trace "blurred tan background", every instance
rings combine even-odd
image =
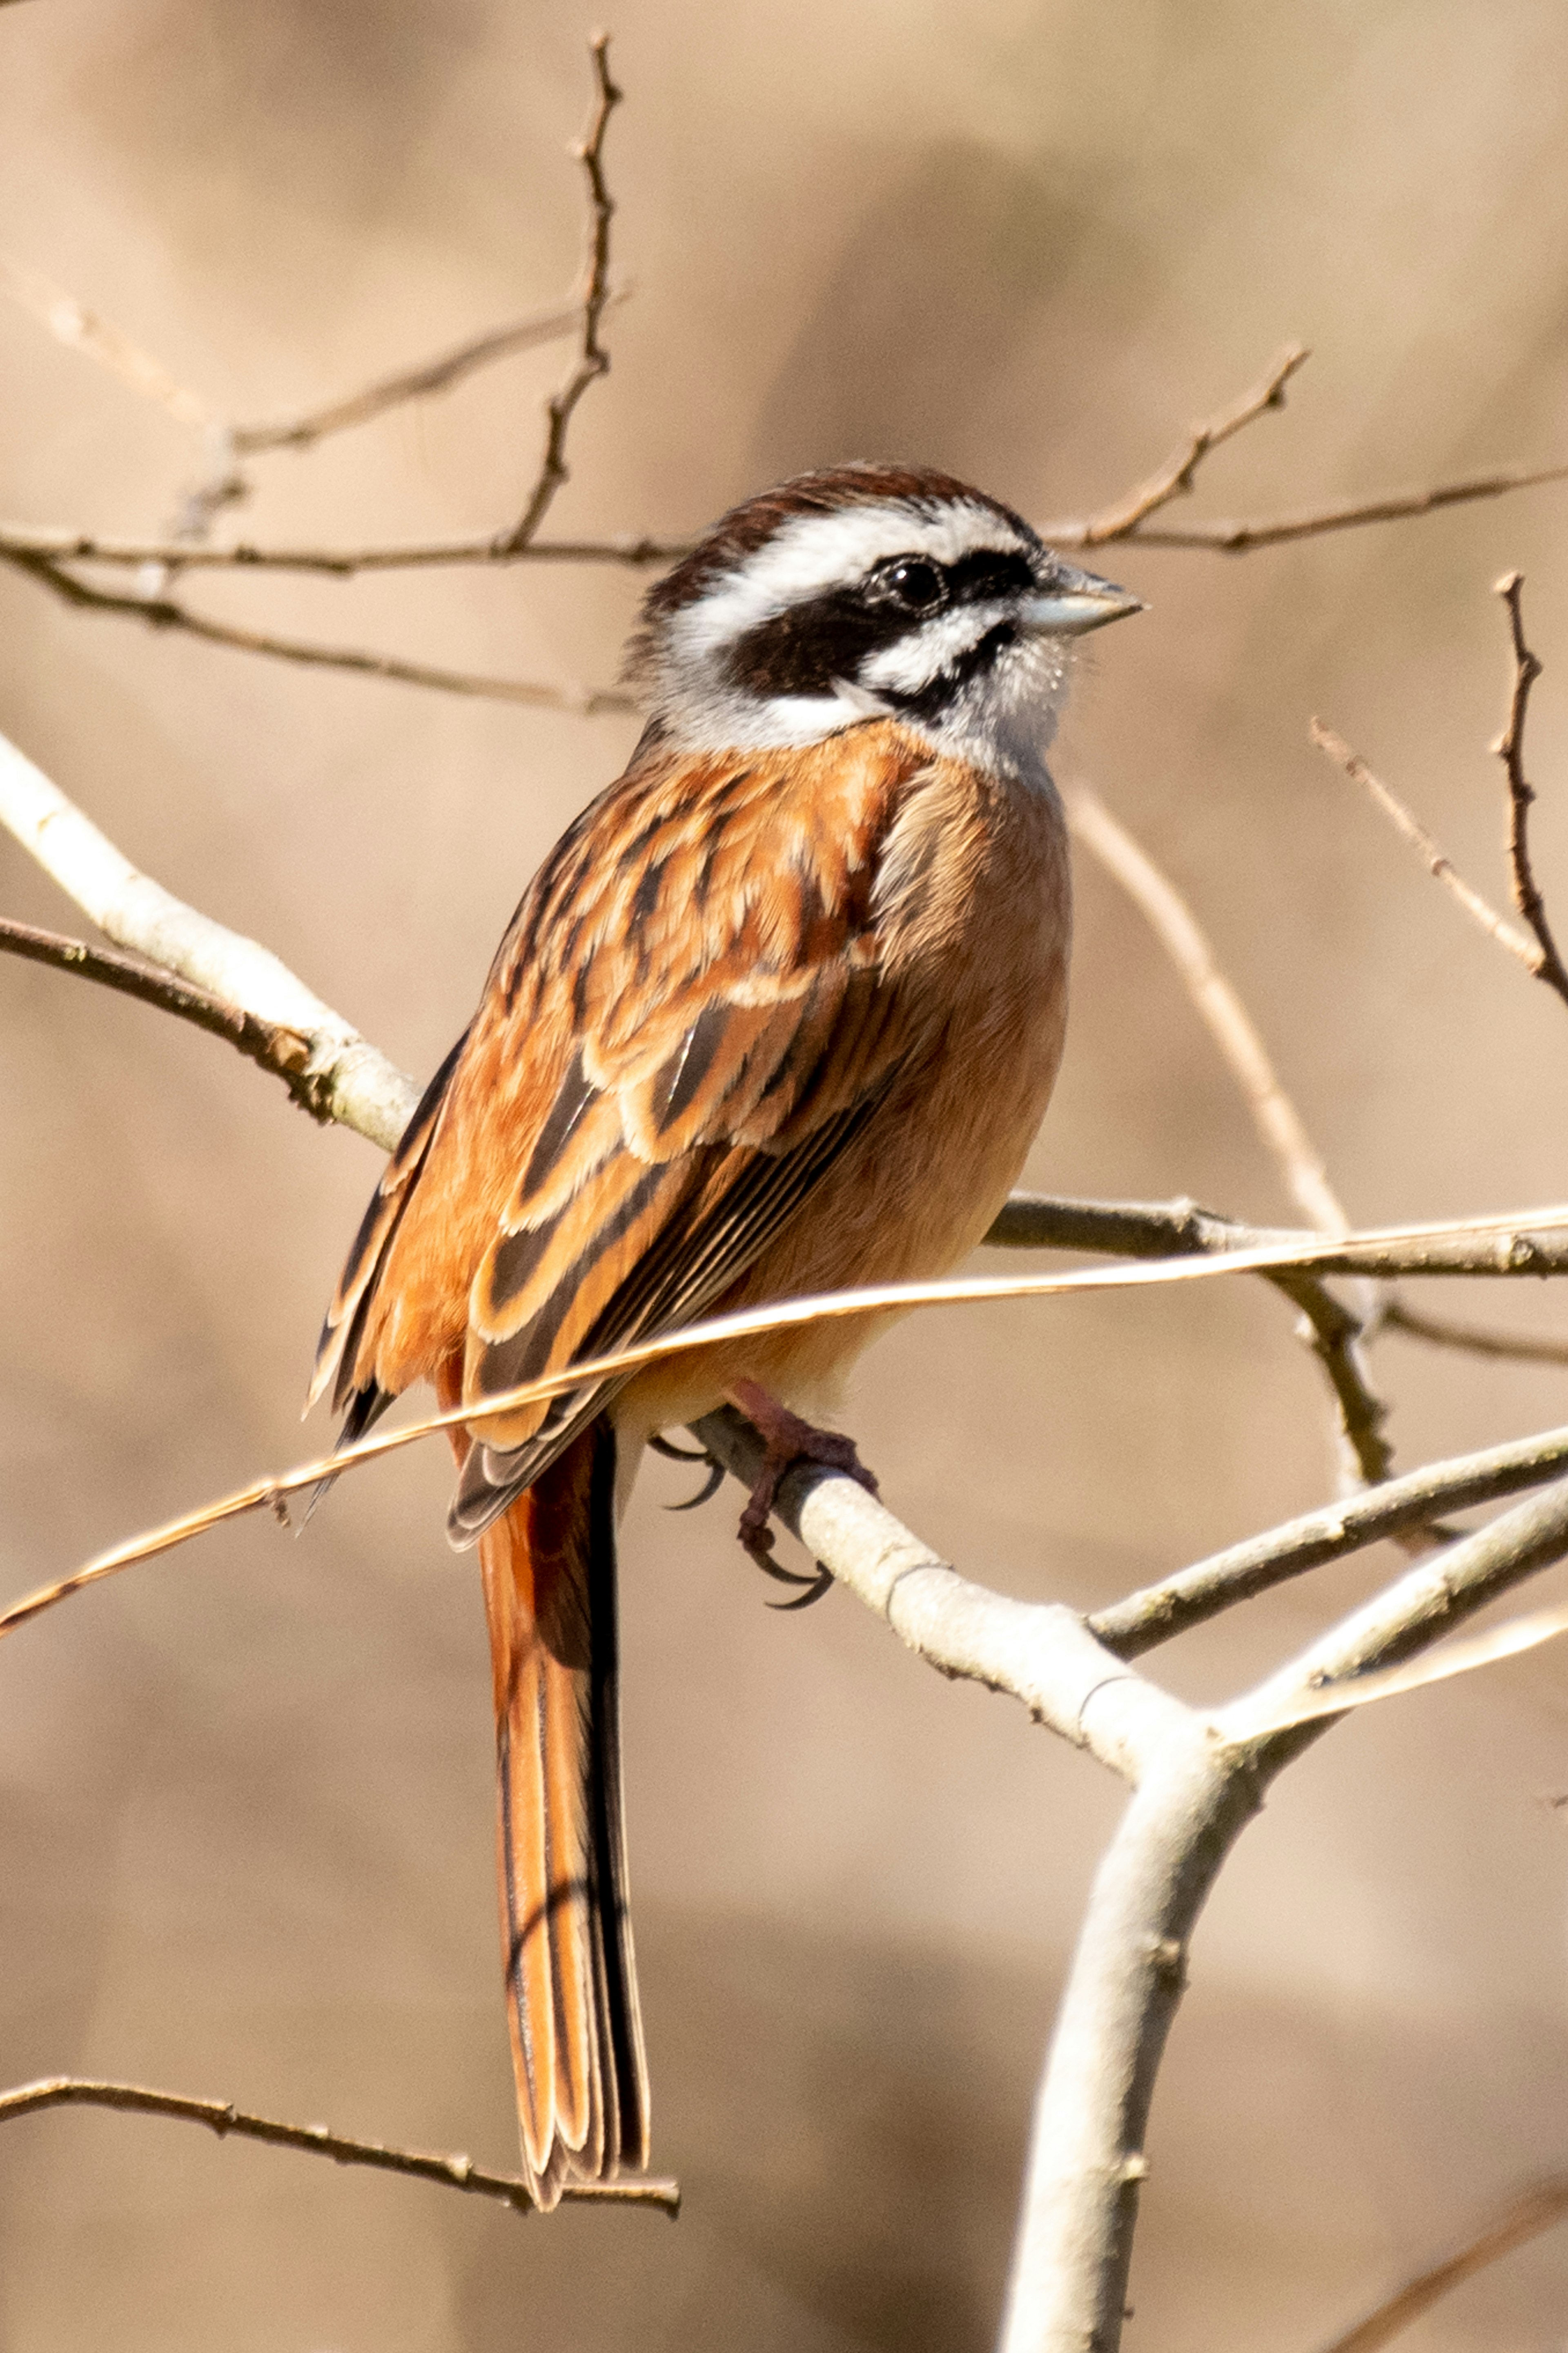
[[[1025,0],[727,9],[631,0],[615,13],[616,267],[636,298],[611,316],[614,374],[580,411],[558,530],[688,532],[784,471],[858,454],[937,461],[1045,517],[1110,498],[1297,335],[1317,349],[1289,403],[1207,470],[1197,512],[1248,512],[1568,451],[1568,14],[1544,0],[1280,0],[1272,7]],[[686,2185],[683,2221],[566,2211],[549,2222],[147,2121],[48,2116],[0,2134],[0,2333],[8,2348],[380,2353],[984,2348],[1000,2301],[1026,2114],[1063,1959],[1117,1793],[1008,1706],[927,1673],[844,1597],[785,1620],[733,1545],[734,1493],[687,1520],[660,1512],[689,1482],[652,1464],[625,1538],[628,1802],[659,2163]],[[0,2076],[113,2073],[510,2165],[515,2148],[493,1920],[489,1700],[475,1571],[442,1544],[446,1459],[433,1448],[341,1485],[300,1542],[254,1521],[58,1610],[0,1656]],[[1319,710],[1405,789],[1482,887],[1500,892],[1500,570],[1520,564],[1546,674],[1531,726],[1542,866],[1568,923],[1568,489],[1234,560],[1118,551],[1110,565],[1152,608],[1099,650],[1061,745],[1192,894],[1358,1219],[1430,1216],[1563,1197],[1568,1042],[1562,1008],[1489,947],[1304,740]],[[1568,2161],[1563,1666],[1552,1652],[1349,1725],[1285,1778],[1211,1906],[1157,2104],[1129,2344],[1174,2353],[1312,2345],[1532,2172]],[[0,245],[113,320],[224,414],[288,410],[563,293],[579,261],[587,18],[558,0],[33,0],[0,12]],[[5,1592],[326,1440],[296,1418],[320,1312],[377,1164],[211,1039],[70,980],[0,958]],[[511,904],[563,821],[618,767],[636,731],[259,662],[64,609],[0,574],[0,724],[163,883],[269,944],[410,1071],[428,1071],[465,1019]],[[1223,1287],[918,1319],[871,1356],[853,1424],[894,1508],[978,1577],[1090,1604],[1329,1493],[1333,1472],[1317,1383],[1271,1295]],[[1082,873],[1074,1029],[1033,1178],[1058,1190],[1200,1199],[1274,1219],[1288,1208],[1205,1039],[1139,921],[1094,871]],[[247,533],[355,540],[488,529],[517,512],[560,348],[265,471]],[[630,575],[526,571],[354,585],[214,580],[192,597],[215,612],[513,677],[607,681],[639,589]],[[0,508],[21,520],[156,532],[201,467],[195,438],[0,307]],[[1563,1419],[1563,1379],[1386,1341],[1377,1357],[1404,1464]],[[1568,2239],[1560,2234],[1473,2284],[1409,2341],[1447,2350],[1561,2345]],[[1394,1564],[1392,1555],[1310,1581],[1169,1656],[1182,1691],[1227,1692]],[[1440,1303],[1478,1318],[1568,1332],[1568,1302],[1499,1287]],[[26,920],[79,925],[22,855],[0,844],[0,906]]]

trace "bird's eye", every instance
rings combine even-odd
[[[879,568],[871,584],[879,596],[912,613],[927,612],[938,607],[945,597],[945,582],[939,565],[918,557],[897,558]]]

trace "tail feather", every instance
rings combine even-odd
[[[591,1425],[483,1535],[479,1546],[490,1638],[498,1741],[500,1880],[507,1992],[524,2168],[542,2208],[554,2206],[566,2179],[603,2178],[647,2163],[648,2102],[627,1904],[620,1781],[614,1515],[615,1437],[604,1419]]]

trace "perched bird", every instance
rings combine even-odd
[[[312,1398],[333,1381],[346,1443],[418,1378],[455,1407],[711,1314],[847,1285],[941,1276],[978,1243],[1016,1179],[1046,1107],[1063,1046],[1070,901],[1064,818],[1044,760],[1078,637],[1139,607],[1122,590],[1059,561],[1016,513],[940,471],[856,464],[805,475],[733,509],[647,596],[630,662],[651,714],[626,771],[571,825],[534,878],[495,956],[475,1018],[432,1081],[371,1203],[326,1319]],[[525,2173],[542,2207],[565,2184],[646,2165],[649,2105],[627,1904],[618,1743],[615,1519],[646,1442],[734,1398],[765,1431],[771,1464],[746,1519],[758,1543],[781,1466],[798,1454],[852,1463],[848,1441],[794,1417],[820,1409],[874,1326],[837,1321],[676,1356],[459,1432],[451,1541],[479,1547],[494,1669],[505,1973]]]

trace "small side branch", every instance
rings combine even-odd
[[[518,522],[498,541],[498,554],[511,554],[532,540],[568,475],[566,440],[574,411],[591,385],[609,371],[609,355],[600,341],[600,326],[609,297],[610,229],[615,209],[603,165],[604,142],[611,114],[623,94],[610,78],[607,34],[595,34],[590,47],[596,87],[595,102],[588,133],[577,151],[587,182],[590,218],[588,257],[581,310],[582,335],[577,361],[565,383],[548,403],[545,445],[538,476]]]
[[[234,2104],[167,2093],[135,2084],[64,2076],[37,2081],[0,2093],[0,2124],[49,2108],[85,2105],[201,2124],[222,2138],[231,2135],[331,2159],[336,2163],[389,2171],[503,2202],[520,2214],[536,2211],[527,2185],[521,2178],[476,2167],[466,2155],[427,2152],[340,2135],[323,2125],[298,2126],[237,2108]],[[673,2180],[639,2177],[563,2185],[563,2199],[594,2203],[632,2204],[678,2215],[680,2191]]]
[[[1524,733],[1530,693],[1543,667],[1524,639],[1521,606],[1523,575],[1516,571],[1498,581],[1496,590],[1507,607],[1513,667],[1507,720],[1494,748],[1507,774],[1510,800],[1508,853],[1514,902],[1538,944],[1537,976],[1568,1003],[1568,977],[1549,924],[1544,900],[1533,872],[1528,839],[1528,813],[1536,797],[1524,771]]]
[[[1141,525],[1173,498],[1192,491],[1200,464],[1214,450],[1267,412],[1284,407],[1286,384],[1310,356],[1307,347],[1294,343],[1279,353],[1260,380],[1223,410],[1192,427],[1186,438],[1154,475],[1083,524],[1074,544],[1088,548],[1141,535]]]

